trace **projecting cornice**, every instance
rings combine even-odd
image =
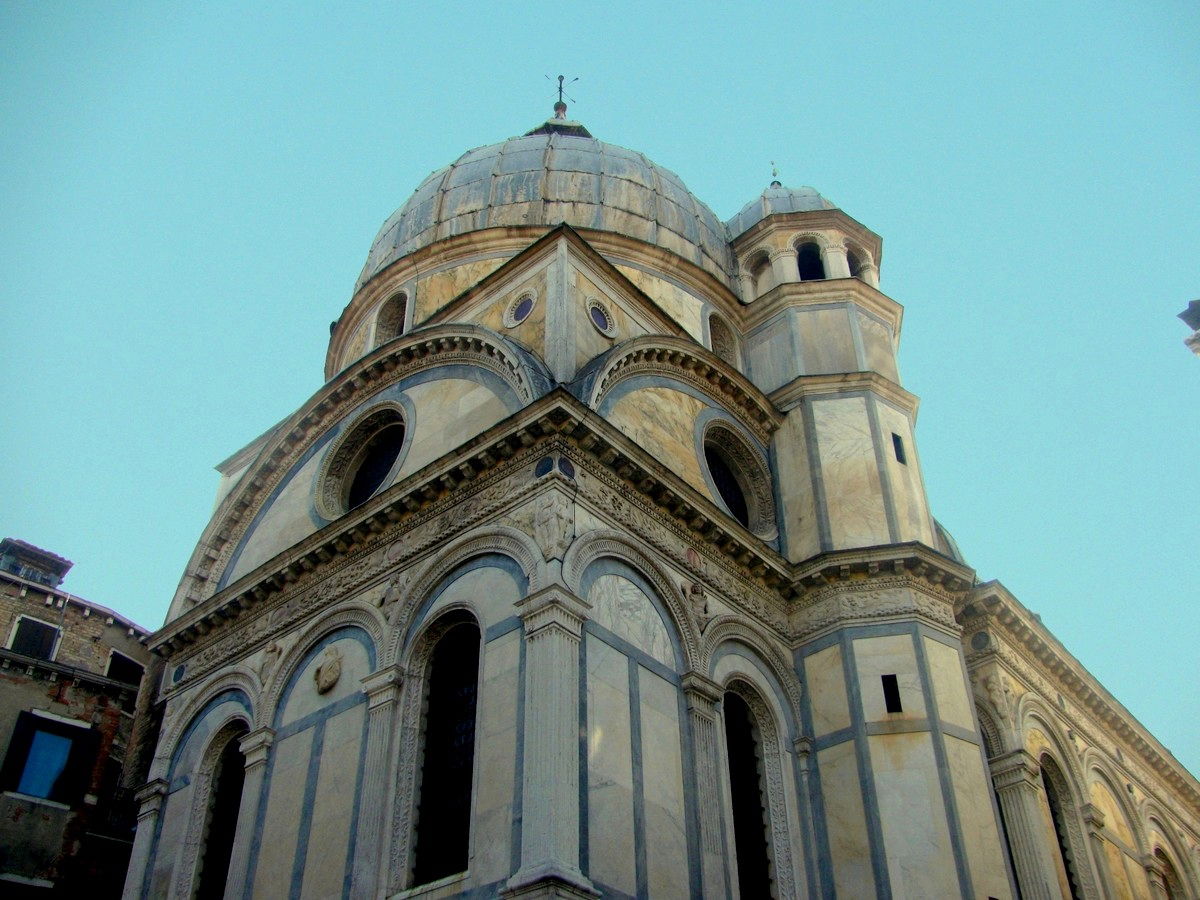
[[[828,395],[843,396],[855,390],[869,391],[912,416],[914,423],[920,400],[895,382],[878,373],[868,371],[800,376],[773,391],[769,396],[770,401],[781,410],[786,411],[798,406],[803,400]]]
[[[969,666],[973,659],[995,652],[996,644],[1013,649],[1023,661],[1095,719],[1110,737],[1120,740],[1153,771],[1194,805],[1200,808],[1200,784],[1175,758],[1042,624],[1039,618],[1025,607],[999,581],[991,581],[977,586],[956,605],[956,617],[966,630],[977,632],[989,629],[996,642],[989,640],[982,651],[974,650],[969,641],[965,646]]]
[[[786,309],[851,303],[888,324],[893,332],[893,340],[899,340],[903,315],[903,306],[885,294],[858,278],[847,277],[812,281],[785,282],[774,287],[745,307],[741,327],[748,332]]]

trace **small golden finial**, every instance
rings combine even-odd
[[[771,168],[772,180],[769,187],[776,188],[782,187],[781,183],[778,179],[779,172],[775,162],[772,159],[771,164]]]

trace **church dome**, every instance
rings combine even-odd
[[[801,212],[829,209],[836,209],[836,206],[811,187],[788,188],[781,186],[778,181],[773,183],[757,198],[744,206],[736,215],[726,222],[726,228],[730,240],[734,240],[767,216],[780,213]]]
[[[662,247],[694,263],[728,284],[734,269],[725,227],[719,218],[689,191],[677,175],[647,159],[642,153],[596,140],[579,123],[555,118],[526,135],[468,151],[451,164],[428,175],[408,201],[385,222],[374,241],[355,289],[391,263],[439,240],[467,232],[505,226],[554,226],[564,222],[575,228],[614,232]]]

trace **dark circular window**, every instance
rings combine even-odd
[[[347,495],[347,509],[353,509],[372,496],[380,487],[398,457],[403,444],[405,430],[403,422],[397,422],[385,426],[370,437],[362,451],[361,456],[350,482]]]
[[[746,528],[750,527],[749,509],[745,494],[733,470],[719,449],[709,443],[704,446],[705,459],[714,483],[720,496],[731,515]]]
[[[387,404],[368,413],[346,431],[330,450],[323,467],[317,499],[318,512],[327,519],[334,519],[362,504],[385,486],[397,467],[405,446],[406,424],[399,410]]]

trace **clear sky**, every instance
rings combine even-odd
[[[555,94],[545,75],[577,76],[570,113],[602,140],[639,149],[680,176],[724,220],[765,188],[774,159],[786,185],[810,184],[883,237],[882,288],[906,307],[900,359],[905,386],[923,398],[916,441],[933,509],[983,579],[1000,579],[1192,772],[1200,772],[1197,448],[1200,444],[1200,360],[1186,351],[1179,313],[1200,291],[1200,7],[1195,2],[866,4],[434,3],[248,4],[9,2],[0,6],[0,333],[6,411],[0,442],[0,530],[75,560],[64,588],[157,627],[210,512],[217,479],[211,467],[295,409],[320,386],[328,326],[347,301],[376,229],[427,174],[471,148],[524,132],[548,115]]]

